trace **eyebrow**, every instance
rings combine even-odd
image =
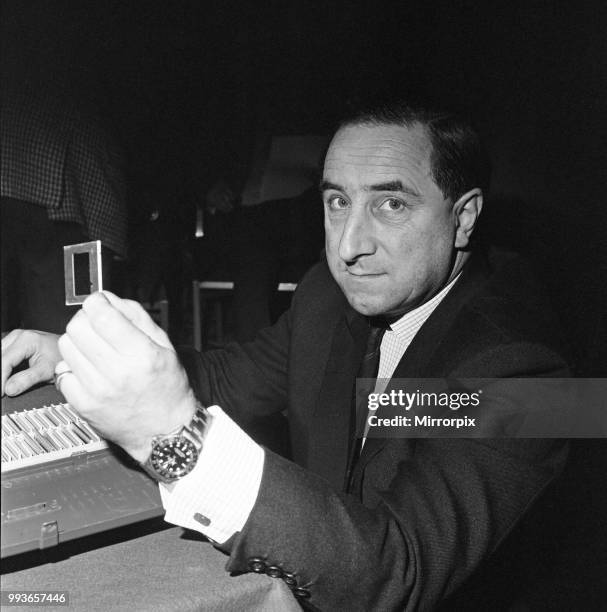
[[[399,180],[394,180],[383,183],[379,183],[363,187],[365,191],[377,192],[381,191],[396,192],[401,192],[416,197],[420,197],[420,194],[415,190],[410,187],[406,186]],[[327,190],[346,191],[343,187],[329,181],[324,180],[320,182],[319,188],[321,192]]]
[[[336,184],[325,180],[321,180],[319,184],[319,190],[321,193],[327,190],[343,191],[343,188]]]

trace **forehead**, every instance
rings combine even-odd
[[[431,143],[422,124],[414,124],[409,127],[394,125],[354,125],[341,128],[333,138],[325,159],[324,172],[324,180],[348,182],[363,185],[399,179],[409,182],[418,183],[417,187],[424,187],[428,181],[432,182],[430,158],[432,150]]]

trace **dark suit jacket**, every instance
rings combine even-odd
[[[264,331],[251,343],[208,353],[186,363],[193,386],[204,403],[218,403],[242,423],[253,416],[265,416],[288,407],[293,462],[267,451],[258,499],[243,530],[229,542],[227,571],[244,573],[254,568],[275,566],[294,575],[306,604],[324,610],[362,610],[431,609],[455,591],[499,544],[561,469],[567,450],[550,440],[467,439],[369,439],[355,467],[351,490],[343,492],[350,442],[351,395],[368,331],[366,320],[351,309],[324,263],[313,268],[299,286],[290,309],[275,326]],[[556,335],[532,281],[518,259],[508,260],[497,269],[480,256],[470,259],[457,283],[418,332],[394,373],[395,377],[464,377],[567,376],[567,367],[551,343]]]

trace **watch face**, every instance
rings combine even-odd
[[[179,478],[189,473],[195,465],[198,458],[198,450],[193,442],[183,437],[175,437],[164,441],[154,447],[150,458],[150,462],[154,470],[161,476],[165,478],[174,479]]]

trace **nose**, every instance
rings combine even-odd
[[[363,256],[374,254],[376,247],[371,220],[369,219],[367,210],[363,207],[352,207],[343,226],[339,247],[339,255],[342,260],[347,263],[353,263]]]

